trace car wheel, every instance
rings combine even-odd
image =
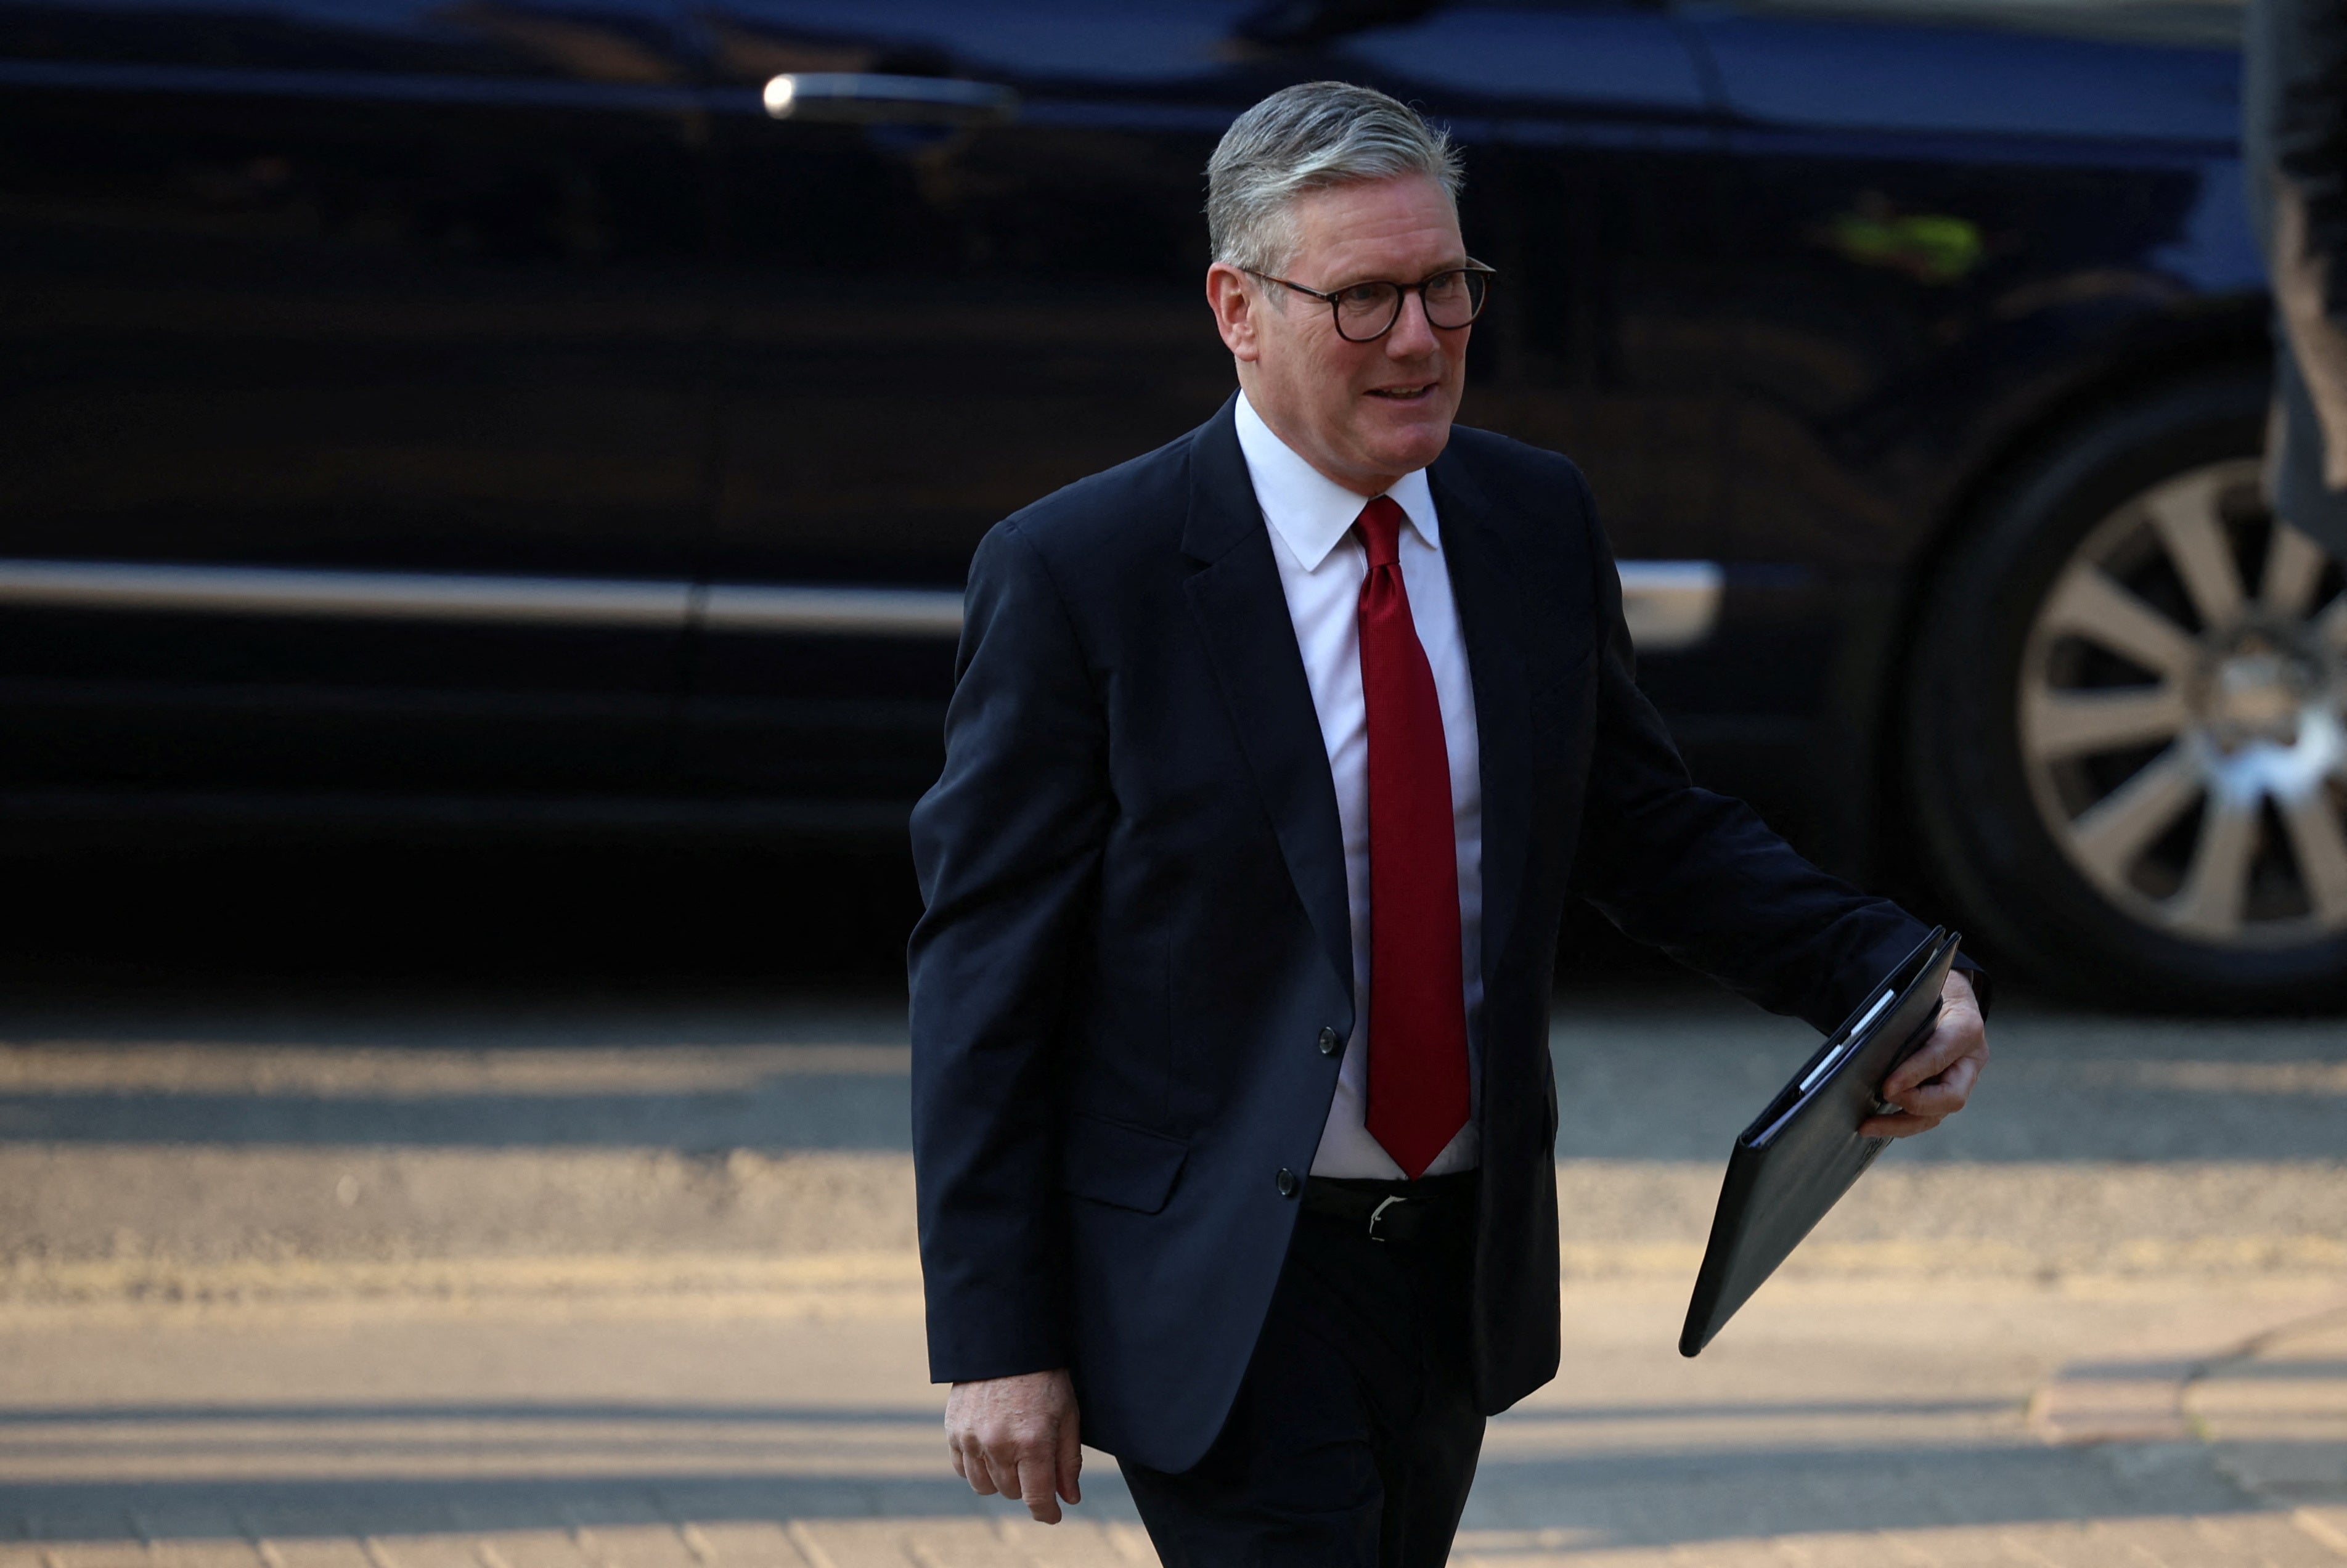
[[[2347,602],[2340,561],[2269,513],[2259,483],[2264,387],[2244,380],[2179,388],[2103,420],[2014,484],[1940,571],[1924,602],[1903,719],[1906,781],[1927,862],[1961,917],[2011,964],[2044,981],[2104,999],[2238,1008],[2306,1005],[2338,996],[2347,966]]]

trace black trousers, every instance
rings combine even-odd
[[[1485,1423],[1473,1399],[1468,1342],[1475,1174],[1405,1184],[1313,1183],[1260,1337],[1227,1423],[1199,1466],[1176,1475],[1119,1461],[1164,1568],[1442,1568],[1474,1475]],[[1392,1239],[1372,1239],[1367,1215],[1381,1191],[1425,1194],[1378,1225]]]

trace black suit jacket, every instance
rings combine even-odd
[[[910,944],[915,1148],[932,1377],[945,1382],[1071,1367],[1088,1443],[1165,1471],[1194,1465],[1225,1420],[1265,1316],[1299,1208],[1277,1179],[1310,1167],[1340,1065],[1317,1044],[1324,1028],[1348,1036],[1357,1017],[1343,852],[1332,778],[1275,562],[1227,405],[1182,440],[1041,500],[990,530],[973,559],[943,775],[913,814],[912,841],[927,910]],[[1495,1413],[1554,1376],[1559,1354],[1554,1084],[1547,1043],[1553,951],[1568,894],[1768,1008],[1829,1028],[1925,933],[1898,907],[1831,879],[1792,852],[1742,804],[1694,786],[1659,718],[1635,685],[1617,577],[1583,478],[1565,457],[1462,427],[1430,472],[1475,692],[1481,750],[1484,1013],[1481,1052],[1481,1205],[1473,1285],[1473,1364],[1479,1400]]]

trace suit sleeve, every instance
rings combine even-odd
[[[1929,929],[1890,900],[1867,895],[1817,868],[1786,844],[1743,802],[1696,786],[1658,712],[1638,687],[1618,575],[1585,483],[1574,477],[1590,540],[1598,623],[1596,733],[1583,827],[1575,860],[1573,888],[1632,938],[1660,948],[1772,1011],[1801,1017],[1822,1032],[1838,1027],[1870,987],[1922,940]],[[1961,956],[1959,965],[1971,972],[1985,1003],[1985,976]]]
[[[935,1381],[972,1380],[1064,1367],[1069,1358],[1057,1189],[1059,1059],[1072,953],[1089,930],[1102,845],[1112,809],[1106,776],[1106,718],[1084,652],[1042,557],[1012,523],[989,533],[972,562],[942,776],[914,810],[910,835],[925,910],[909,945],[914,1150],[931,1370]]]

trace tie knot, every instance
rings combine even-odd
[[[1371,570],[1398,564],[1399,531],[1407,518],[1403,509],[1390,496],[1379,496],[1370,500],[1358,517],[1356,525],[1362,536]]]

